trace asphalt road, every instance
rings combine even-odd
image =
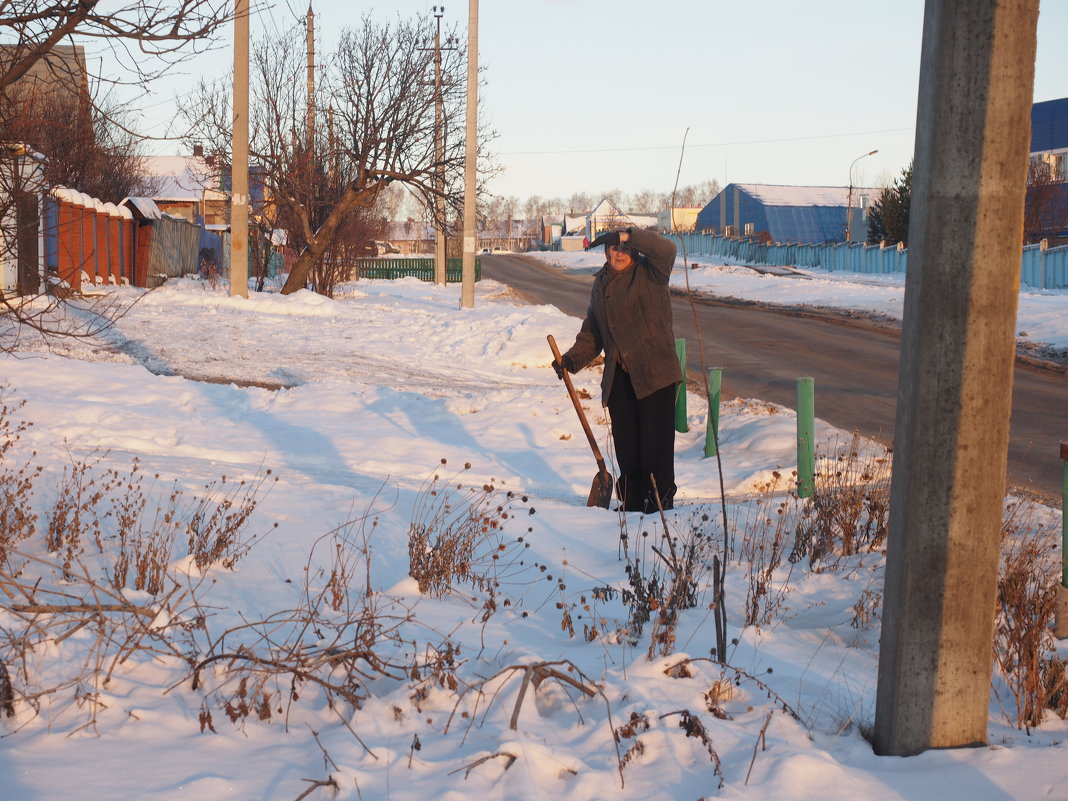
[[[723,397],[752,397],[796,408],[796,377],[814,377],[816,415],[832,425],[889,443],[893,437],[899,355],[898,332],[836,317],[802,315],[789,311],[724,301],[702,300],[696,303],[706,367],[723,367]],[[1010,486],[1038,495],[1056,507],[1061,505],[1064,465],[1059,456],[1059,440],[1068,440],[1068,375],[1063,369],[1043,370],[1018,361],[1015,372],[1008,472]],[[573,316],[585,316],[593,276],[568,273],[519,256],[482,256],[482,275],[509,285],[528,302],[553,305]],[[674,300],[675,335],[686,339],[690,378],[699,379],[701,363],[694,313],[687,297],[679,295]]]

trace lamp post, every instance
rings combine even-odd
[[[845,231],[845,243],[851,242],[851,202],[853,186],[853,177],[852,179],[853,168],[858,161],[864,158],[879,153],[878,148],[855,158],[850,166],[849,173],[849,185],[847,199],[847,213]]]

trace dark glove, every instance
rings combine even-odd
[[[560,361],[554,360],[552,366],[559,380],[563,380],[565,370],[568,372],[573,374],[577,372],[573,361],[569,355],[562,356]]]
[[[611,231],[602,234],[592,241],[589,245],[587,249],[590,249],[605,245],[612,246],[618,246],[620,243],[620,235],[618,231]]]

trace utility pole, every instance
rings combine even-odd
[[[314,13],[310,2],[306,17],[307,80],[307,152],[310,158],[314,151],[315,109],[314,101],[315,95],[315,80],[314,71],[315,61],[314,38]]]
[[[235,0],[234,35],[234,72],[231,177],[231,243],[230,266],[230,295],[248,298],[248,214],[249,198],[248,194],[249,68],[249,9],[248,0]]]
[[[845,233],[845,241],[848,245],[851,241],[851,206],[853,187],[853,166],[860,160],[864,158],[879,153],[878,148],[855,158],[850,166],[849,173],[849,184],[847,198],[847,211]]]
[[[477,244],[476,215],[477,122],[477,48],[478,0],[469,0],[466,126],[463,248],[462,271],[461,308],[474,308],[474,292],[475,264]]]
[[[1028,156],[1039,0],[927,0],[924,17],[907,274],[904,307],[874,739],[877,754],[905,756],[926,750],[985,743],[989,713],[993,631],[1014,362],[1014,333]]]
[[[445,180],[444,164],[443,95],[441,69],[442,65],[440,28],[444,7],[435,5],[432,9],[436,20],[435,45],[435,156],[436,160],[435,179],[436,194],[434,200],[435,248],[434,271],[434,284],[445,286],[447,279],[447,262],[445,228],[445,206],[444,202]]]

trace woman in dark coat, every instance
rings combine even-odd
[[[602,404],[608,407],[619,471],[616,492],[626,511],[656,512],[658,507],[672,509],[676,486],[674,480],[674,412],[677,390],[683,378],[675,347],[668,282],[677,251],[673,242],[653,232],[633,228],[601,234],[589,247],[605,246],[607,262],[595,277],[589,309],[573,346],[553,365],[561,379],[564,369],[573,374],[587,365],[603,350],[605,357],[602,384]]]

